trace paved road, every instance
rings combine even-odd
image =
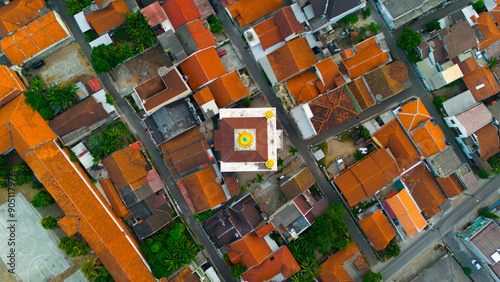
[[[383,266],[379,271],[383,276],[385,280],[389,280],[392,276],[402,269],[414,259],[423,253],[424,251],[438,242],[443,241],[440,235],[447,236],[447,234],[461,227],[467,223],[468,219],[465,215],[475,211],[482,206],[482,202],[477,202],[473,197],[469,197],[457,207],[441,218],[433,225],[435,229],[439,229],[439,232],[427,230],[422,234],[421,234],[419,239],[411,245],[403,249],[400,255]],[[496,176],[479,189],[474,195],[476,198],[485,199],[492,196],[497,197],[499,193],[498,188],[500,184],[500,176]]]
[[[194,219],[191,211],[188,207],[170,171],[157,151],[157,147],[152,141],[149,135],[146,133],[138,115],[132,110],[114,87],[110,77],[108,73],[98,75],[103,86],[114,99],[120,115],[126,122],[137,138],[141,141],[144,148],[148,151],[151,156],[152,162],[168,187],[179,207],[185,219],[191,228],[192,232],[196,235],[198,242],[202,244],[210,260],[217,270],[224,281],[233,281],[228,268],[198,221]],[[62,0],[57,0],[52,3],[69,27],[88,59],[90,62],[91,49],[84,36],[81,32],[73,17],[68,15],[66,7]]]

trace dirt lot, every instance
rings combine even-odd
[[[346,168],[347,168],[357,162],[354,155],[359,148],[366,148],[365,141],[358,145],[355,145],[353,140],[348,139],[343,142],[333,138],[326,142],[328,143],[327,152],[325,152],[325,157],[323,160],[325,166],[328,172],[334,175],[335,173],[330,166],[335,162],[336,158],[341,157],[343,160]]]
[[[114,85],[122,97],[131,93],[134,87],[157,75],[158,75],[158,69],[162,66],[171,67],[172,63],[160,45],[157,45],[145,53],[134,58],[118,66],[110,72],[114,81]]]
[[[263,210],[268,217],[274,213],[278,209],[287,202],[286,198],[281,191],[278,184],[275,179],[271,178],[267,183],[265,182],[254,190],[252,193],[256,201]]]
[[[456,86],[453,85],[453,84],[449,87],[442,87],[442,88],[435,91],[429,92],[428,91],[429,99],[430,97],[433,101],[436,97],[443,96],[449,99],[465,91],[467,91],[467,87],[463,81],[464,80],[460,79],[456,81]]]
[[[45,81],[47,85],[58,83],[64,80],[74,83],[76,83],[80,81],[86,85],[89,80],[97,76],[94,71],[90,62],[89,62],[78,44],[74,42],[68,45],[43,60],[47,63],[42,68],[28,72],[35,75],[28,77],[28,80],[36,75],[38,75]],[[88,90],[90,90],[87,85]]]

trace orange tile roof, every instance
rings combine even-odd
[[[423,162],[421,164],[407,172],[402,178],[402,180],[408,188],[413,198],[425,215],[429,218],[437,214],[440,210],[439,206],[447,199],[430,170]]]
[[[335,78],[340,77],[341,75],[338,66],[333,62],[331,58],[326,58],[326,59],[315,64],[316,69],[319,77],[323,84],[319,86],[321,94],[326,92],[342,85],[337,84]]]
[[[259,237],[254,231],[241,239],[227,246],[228,251],[228,255],[232,263],[236,264],[240,263],[244,265],[249,269],[262,263],[268,256],[272,254],[272,251],[264,237]]]
[[[38,11],[45,6],[45,0],[12,0],[9,4],[4,6],[0,8],[0,33],[3,37],[7,37],[9,33],[14,32],[19,29],[41,16]]]
[[[477,103],[500,92],[500,85],[495,78],[492,71],[486,67],[481,67],[468,74],[463,77],[463,81],[464,81],[467,87],[471,92]]]
[[[479,148],[480,153],[483,160],[487,160],[493,156],[500,152],[500,145],[497,127],[491,123],[490,123],[474,133],[477,137]]]
[[[268,235],[272,232],[275,231],[275,228],[272,222],[261,227],[257,230],[255,231],[256,235],[260,237],[264,237]]]
[[[259,282],[269,280],[277,275],[281,273],[285,279],[291,277],[295,273],[300,270],[300,266],[295,259],[286,245],[270,256],[262,263],[258,266],[251,269],[246,272],[241,276],[245,281],[252,282]]]
[[[375,102],[367,86],[361,77],[348,83],[347,86],[350,91],[354,97],[361,109],[363,110],[368,108],[375,104]]]
[[[479,14],[478,22],[477,27],[481,32],[485,39],[483,40],[479,40],[478,46],[480,50],[484,50],[484,49],[500,39],[500,30],[494,22],[490,14],[486,11]]]
[[[280,189],[284,195],[287,200],[291,200],[295,198],[301,194],[309,189],[315,182],[314,176],[311,173],[308,168],[303,168],[300,172],[284,183],[280,187]]]
[[[384,249],[396,235],[395,231],[384,214],[379,210],[368,217],[361,219],[359,223],[364,232],[368,237],[374,247],[378,251]]]
[[[260,18],[273,12],[279,8],[284,6],[283,1],[279,0],[240,0],[235,3],[228,6],[226,8],[229,12],[231,16],[237,20],[240,26],[243,26],[251,23]]]
[[[276,77],[279,82],[283,81],[304,70],[316,63],[315,57],[313,51],[309,46],[305,37],[301,37],[287,43],[285,45],[270,53],[267,57]]]
[[[133,190],[148,182],[146,177],[147,173],[146,167],[149,165],[141,151],[140,147],[136,148],[135,146],[130,145],[119,150],[102,160],[102,162],[108,172],[109,176],[115,185],[119,190],[128,185],[130,185],[131,189]]]
[[[149,25],[153,27],[162,23],[163,22],[168,19],[166,14],[162,7],[160,6],[159,2],[153,2],[153,3],[149,5],[142,9],[140,10],[143,14],[148,20]]]
[[[500,24],[500,6],[498,6],[494,7],[491,11],[490,9],[490,12],[493,18],[497,24]]]
[[[339,176],[335,179],[335,183],[346,199],[350,206],[353,206],[365,199],[367,197],[372,195],[393,181],[401,172],[396,162],[389,154],[386,150],[382,148],[372,153],[363,159],[347,169]]]
[[[421,124],[431,119],[431,117],[427,110],[423,104],[420,99],[418,99],[413,101],[402,106],[397,115],[398,118],[405,129],[409,132],[416,128]]]
[[[220,183],[217,182],[217,175],[213,166],[209,166],[202,170],[181,179],[176,182],[181,185],[179,188],[191,209],[198,213],[215,207],[227,200],[227,198]]]
[[[309,70],[305,72],[286,81],[285,83],[288,90],[291,96],[296,100],[297,104],[302,104],[302,103],[310,101],[319,96],[320,92],[316,86],[319,81],[318,75]]]
[[[389,59],[387,51],[384,51],[376,44],[369,47],[349,58],[343,61],[341,66],[343,67],[344,71],[346,71],[350,78],[353,79],[357,78],[375,69],[382,64],[387,63]]]
[[[64,231],[66,235],[70,237],[76,234],[79,230],[78,231],[79,219],[76,217],[65,216],[57,221],[60,228]]]
[[[15,97],[21,93],[27,90],[25,86],[14,70],[10,69],[6,66],[0,64],[0,106],[1,106]]]
[[[403,129],[396,119],[393,119],[372,135],[384,146],[389,149],[394,157],[395,157],[399,167],[404,170],[408,169],[420,160],[419,154],[415,147]]]
[[[313,114],[311,121],[318,134],[336,126],[356,116],[358,113],[355,107],[352,99],[346,87],[342,86],[320,97],[309,102],[309,106]]]
[[[449,197],[451,198],[460,194],[461,194],[464,189],[464,187],[460,182],[457,177],[453,174],[452,174],[446,178],[438,178],[438,181],[446,192]]]
[[[319,277],[322,281],[335,282],[341,282],[354,281],[352,278],[342,265],[353,256],[359,250],[354,243],[351,243],[346,250],[340,250],[335,253],[323,263],[320,265],[321,269],[319,272]]]
[[[410,236],[414,235],[421,231],[427,224],[414,201],[408,193],[407,189],[402,189],[399,193],[392,197],[387,199],[387,202],[394,213],[403,227],[407,235]]]
[[[343,61],[344,60],[345,60],[353,56],[352,50],[351,49],[347,49],[343,51],[340,54],[340,55]]]
[[[186,267],[185,269],[174,278],[168,281],[171,282],[197,282],[201,281],[199,277],[196,273],[196,272],[191,271],[189,267]],[[160,282],[162,282],[161,279]]]
[[[218,107],[221,108],[235,101],[237,101],[249,95],[249,91],[242,83],[237,71],[232,72],[224,75],[219,78],[210,84],[208,86],[213,96]]]
[[[109,177],[104,179],[99,179],[99,183],[107,198],[113,210],[118,217],[129,217],[130,215],[129,211],[127,210],[111,181]]]
[[[214,100],[214,98],[209,88],[207,87],[205,87],[196,92],[193,96],[198,105],[201,106],[210,101]]]
[[[99,35],[103,34],[121,25],[125,22],[125,16],[122,14],[131,13],[123,0],[118,0],[113,2],[107,7],[103,9],[95,11],[85,17],[91,28]]]
[[[193,38],[197,45],[200,50],[216,45],[216,42],[212,34],[209,30],[208,31],[200,20],[196,20],[191,22],[187,23],[187,26],[193,37]]]
[[[161,5],[165,11],[172,25],[175,30],[184,24],[193,20],[201,18],[201,15],[198,9],[193,0],[169,0],[162,3]]]
[[[51,12],[26,26],[10,36],[0,40],[0,45],[5,54],[14,65],[18,64],[37,54],[57,42],[67,37],[68,36],[56,18],[55,12]]]
[[[13,148],[23,157],[34,173],[62,209],[66,215],[78,219],[79,227],[78,231],[103,263],[116,281],[154,281],[153,277],[141,258],[138,246],[124,225],[100,199],[98,195],[94,194],[95,188],[83,170],[70,161],[68,154],[59,147],[54,140],[57,138],[45,120],[28,105],[24,103],[25,95],[19,95],[4,106],[0,108],[0,123],[8,123],[11,131]],[[63,220],[64,229],[70,234],[75,232],[75,221],[70,218]]]
[[[354,48],[357,54],[367,49],[372,46],[377,44],[377,43],[374,36],[371,37],[355,45]]]
[[[279,29],[273,17],[269,19],[258,24],[253,27],[255,32],[259,38],[263,51],[275,45],[280,42],[285,41],[281,34]]]
[[[198,52],[192,55],[184,61],[179,65],[182,70],[183,74],[188,77],[188,83],[193,91],[196,90],[210,81],[215,79],[227,73],[223,64],[214,48],[209,48]]]
[[[410,134],[420,150],[425,157],[431,156],[441,151],[446,147],[446,143],[444,139],[444,134],[439,126],[432,123],[433,122],[428,121],[424,125],[417,128],[413,130]]]

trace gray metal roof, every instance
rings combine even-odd
[[[462,165],[462,164],[452,147],[448,146],[440,152],[431,156],[426,159],[428,163],[434,172],[440,177],[447,177],[452,173],[458,170]]]
[[[425,1],[419,0],[384,0],[386,1],[381,1],[381,2],[386,8],[394,19],[398,18],[406,13],[411,11],[423,5]]]
[[[310,0],[310,2],[313,7],[314,14],[316,17],[326,13],[329,19],[333,18],[346,12],[360,5],[359,1],[353,0]]]
[[[187,56],[177,38],[172,30],[169,30],[164,33],[158,36],[158,39],[162,47],[165,51],[169,50],[174,57],[173,60],[178,62],[182,61],[187,58]]]

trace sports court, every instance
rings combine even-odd
[[[15,237],[16,247],[15,276],[16,280],[25,282],[32,281],[50,281],[65,271],[73,264],[69,257],[66,256],[64,252],[57,247],[59,240],[53,231],[43,229],[40,223],[42,218],[38,212],[33,208],[23,193],[18,193],[15,197],[15,217],[16,221]],[[7,258],[9,246],[7,244],[10,233],[7,229],[8,209],[7,202],[0,206],[0,245],[0,252],[1,258],[6,265],[8,263]]]

